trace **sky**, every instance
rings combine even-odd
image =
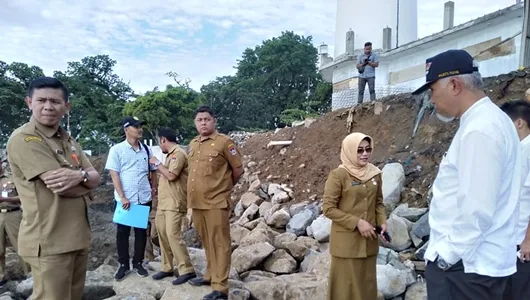
[[[170,71],[177,72],[184,79],[191,79],[190,86],[197,90],[217,77],[234,74],[234,68],[244,49],[258,45],[264,40],[280,35],[282,31],[290,30],[305,36],[311,35],[316,46],[324,42],[330,46],[329,53],[333,53],[336,1],[332,0],[186,0],[0,0],[0,61],[10,62],[21,62],[41,67],[48,76],[56,70],[66,71],[67,62],[78,61],[87,56],[106,54],[116,61],[115,72],[137,92],[143,93],[157,86],[162,89],[173,80],[164,74]],[[455,26],[513,4],[516,0],[455,0]],[[418,38],[441,31],[443,24],[443,8],[445,0],[418,0]]]

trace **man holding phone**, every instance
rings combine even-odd
[[[370,96],[370,100],[372,101],[376,99],[375,90],[375,70],[379,65],[379,57],[376,53],[372,52],[372,42],[366,42],[364,46],[364,52],[358,56],[357,61],[357,68],[359,73],[358,82],[358,104],[364,103],[363,102],[364,93],[366,84],[368,84]]]
[[[125,135],[124,141],[111,147],[108,156],[105,168],[109,170],[115,190],[114,195],[116,202],[116,208],[119,204],[127,211],[131,205],[145,205],[151,207],[152,203],[152,198],[155,193],[157,184],[156,167],[149,164],[149,160],[153,155],[146,145],[140,142],[142,135],[142,126],[146,123],[135,117],[127,117],[123,120],[122,125]],[[130,271],[129,252],[129,238],[131,227],[117,223],[117,246],[119,267],[115,274],[115,279],[119,281],[123,280]],[[133,266],[133,270],[139,277],[145,277],[149,274],[142,265],[147,241],[147,229],[139,228],[134,228],[135,234],[134,256],[132,262]]]

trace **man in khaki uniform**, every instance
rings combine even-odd
[[[162,257],[162,266],[161,271],[153,276],[153,279],[158,280],[174,275],[174,267],[173,260],[175,259],[178,272],[178,277],[172,283],[177,286],[184,283],[196,276],[186,245],[182,238],[181,232],[182,222],[186,216],[187,206],[187,190],[188,168],[187,156],[177,143],[177,139],[174,131],[168,128],[164,128],[159,131],[158,135],[160,139],[159,145],[163,153],[167,154],[164,165],[154,156],[151,158],[150,162],[158,167],[158,172],[162,175],[160,179],[158,189],[159,199],[155,224],[158,231]]]
[[[207,269],[202,278],[195,278],[188,282],[193,285],[211,285],[213,292],[202,298],[206,300],[217,299],[228,299],[228,280],[231,261],[231,243],[229,223],[229,199],[232,187],[244,172],[241,155],[235,143],[226,136],[218,133],[215,129],[216,119],[214,112],[208,106],[200,106],[195,113],[195,125],[200,135],[189,144],[190,151],[188,155],[189,167],[189,175],[187,188],[188,196],[188,207],[193,209],[193,222],[200,236],[206,253],[207,263]]]
[[[5,234],[15,249],[17,249],[18,235],[22,214],[20,204],[20,200],[14,184],[2,165],[7,160],[0,155],[0,186],[1,190],[0,201],[0,286],[4,285],[7,281],[5,264],[6,244]],[[27,265],[21,258],[20,261],[24,275],[28,274]]]
[[[155,260],[154,245],[161,247],[157,244],[158,240],[158,235],[155,224],[155,218],[157,209],[158,197],[153,195],[152,206],[151,210],[149,214],[147,233],[147,237],[145,251],[145,263],[149,264],[148,263]]]
[[[14,131],[7,144],[8,159],[23,209],[18,242],[19,255],[31,266],[34,283],[32,300],[77,300],[82,299],[87,267],[88,249],[91,237],[87,213],[87,207],[90,191],[100,184],[100,175],[92,166],[80,146],[60,125],[61,120],[70,107],[67,88],[56,78],[43,77],[33,80],[30,84],[26,101],[33,114],[30,121]]]

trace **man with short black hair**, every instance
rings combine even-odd
[[[23,209],[18,239],[18,252],[30,266],[33,279],[33,291],[31,299],[38,300],[58,299],[71,300],[82,299],[87,268],[88,250],[91,236],[87,213],[87,208],[91,190],[100,185],[100,175],[93,167],[80,146],[60,125],[63,117],[69,111],[71,104],[68,100],[68,92],[64,84],[55,78],[41,77],[30,82],[26,102],[32,113],[31,120],[13,132],[7,144],[8,160]]]
[[[190,142],[188,159],[189,167],[189,174],[187,187],[188,199],[188,207],[193,209],[192,215],[193,221],[202,241],[206,253],[207,265],[206,271],[202,278],[191,279],[189,283],[196,286],[211,285],[213,292],[205,296],[203,300],[228,299],[228,280],[231,262],[231,245],[229,215],[229,201],[231,190],[244,172],[241,155],[236,143],[223,134],[219,134],[215,129],[216,117],[212,109],[206,106],[200,106],[195,113],[195,125],[199,135]]]
[[[433,187],[433,197],[431,201],[429,215],[430,235],[429,244],[424,256],[427,262],[426,273],[428,300],[463,299],[479,299],[502,300],[508,277],[516,271],[516,243],[514,234],[517,222],[519,195],[521,179],[521,160],[518,136],[510,118],[486,96],[478,66],[471,55],[463,50],[449,50],[426,60],[426,83],[412,94],[419,94],[429,89],[432,93],[431,98],[440,119],[447,122],[459,117],[459,127],[447,152],[443,157]]]
[[[142,126],[146,123],[135,117],[125,117],[122,122],[122,127],[126,137],[124,141],[111,147],[108,156],[105,168],[109,170],[115,190],[114,197],[117,205],[121,205],[127,211],[131,205],[145,205],[151,207],[152,203],[151,200],[156,191],[157,182],[156,167],[150,165],[149,161],[153,155],[146,145],[140,142],[143,131]],[[116,272],[115,277],[117,281],[122,281],[130,271],[129,250],[129,239],[131,227],[117,223],[117,244],[118,260],[120,265]],[[134,228],[135,234],[134,255],[132,260],[133,270],[139,277],[145,277],[149,274],[142,264],[144,257],[147,239],[147,229],[139,228]]]
[[[519,217],[517,226],[516,237],[517,247],[519,259],[517,262],[517,272],[511,276],[508,282],[504,300],[530,299],[530,232],[529,228],[530,218],[530,124],[530,103],[524,100],[517,100],[513,101],[508,101],[499,107],[512,119],[521,142],[522,164],[522,183],[519,201]]]
[[[177,140],[175,132],[169,128],[163,128],[158,131],[159,142],[159,146],[163,153],[167,155],[163,165],[154,155],[150,160],[151,164],[156,165],[161,176],[158,188],[158,204],[156,217],[155,221],[162,255],[162,266],[161,271],[153,276],[153,279],[158,280],[175,275],[175,271],[178,271],[178,277],[172,283],[177,286],[184,283],[191,279],[196,277],[195,271],[190,259],[187,247],[182,237],[181,230],[183,220],[186,218],[187,206],[187,192],[188,164],[186,152],[177,144]],[[176,263],[177,270],[174,269],[174,259]]]
[[[372,101],[376,99],[375,88],[375,70],[379,65],[379,57],[376,53],[372,52],[372,42],[366,42],[364,46],[364,52],[358,55],[357,62],[357,68],[359,73],[358,82],[358,104],[363,103],[364,93],[366,84],[368,84],[370,96],[370,100]]]

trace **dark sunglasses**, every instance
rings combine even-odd
[[[358,148],[357,153],[359,154],[363,154],[366,150],[366,153],[372,153],[372,149],[371,147],[361,148],[362,147]]]

